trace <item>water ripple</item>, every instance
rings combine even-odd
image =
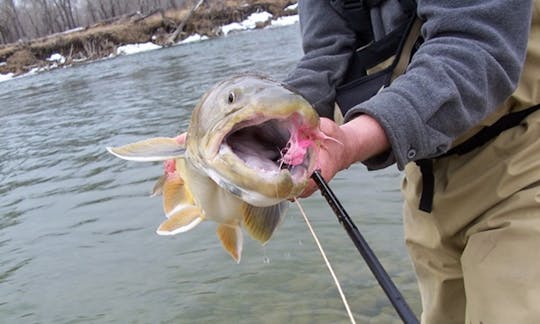
[[[297,27],[278,30],[262,30],[194,44],[96,62],[4,82],[0,88],[0,252],[1,322],[77,323],[82,322],[141,323],[178,322],[256,322],[267,315],[267,322],[287,322],[300,317],[300,322],[335,322],[343,320],[342,306],[337,300],[326,271],[297,212],[293,211],[264,250],[246,234],[243,261],[238,265],[224,252],[215,234],[215,223],[204,222],[189,232],[168,239],[155,235],[155,226],[163,219],[160,199],[146,199],[156,178],[163,173],[162,163],[138,163],[122,161],[107,153],[105,148],[156,136],[173,136],[187,129],[191,112],[205,91],[218,81],[237,73],[258,71],[280,79],[286,76],[302,54]],[[394,238],[401,235],[400,225],[399,172],[387,171],[370,175],[354,166],[332,184],[351,215],[361,215],[362,228],[403,283],[414,287],[414,278],[402,245]],[[327,245],[337,263],[356,276],[349,279],[357,309],[372,316],[380,316],[385,303],[372,301],[374,283],[363,277],[356,277],[360,263],[341,229],[319,199],[306,200],[305,206]],[[270,316],[267,309],[271,305],[277,305]],[[270,265],[260,261],[265,258],[272,259]],[[307,290],[321,293],[305,295]]]
[[[26,259],[14,265],[8,269],[2,272],[0,272],[0,284],[6,281],[17,271],[25,266],[30,263],[31,259]]]

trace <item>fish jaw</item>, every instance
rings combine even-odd
[[[320,139],[317,118],[315,123],[305,118],[300,114],[295,112],[287,116],[263,116],[255,114],[250,120],[248,116],[243,121],[236,123],[216,141],[220,145],[214,145],[215,153],[208,154],[204,159],[197,160],[197,153],[188,150],[191,160],[221,187],[253,205],[261,207],[273,205],[283,200],[293,198],[302,192],[315,165],[315,153]]]
[[[275,81],[251,75],[244,75],[222,82],[205,94],[193,112],[186,140],[187,155],[192,163],[223,188],[252,205],[262,207],[275,204],[280,201],[293,198],[302,192],[314,167],[317,148],[322,137],[319,128],[319,118],[312,106],[302,97]]]

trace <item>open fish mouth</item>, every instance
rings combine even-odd
[[[285,157],[292,150],[296,147],[294,143],[301,131],[298,121],[297,115],[293,115],[286,118],[267,119],[260,121],[252,120],[237,124],[230,132],[226,134],[221,144],[220,151],[229,149],[234,154],[248,167],[256,171],[268,174],[275,174],[286,171],[290,172],[293,179],[300,181],[306,174],[310,166],[311,148],[299,153],[301,156],[298,161],[291,164]]]

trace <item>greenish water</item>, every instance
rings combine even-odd
[[[0,323],[287,323],[346,323],[348,318],[335,286],[296,206],[291,205],[286,219],[266,247],[246,237],[242,262],[238,265],[223,251],[215,234],[215,224],[206,222],[189,232],[171,238],[155,235],[155,229],[163,219],[159,198],[148,198],[153,182],[163,172],[160,164],[139,164],[122,161],[106,153],[104,148],[158,135],[172,136],[186,129],[191,110],[203,92],[216,82],[236,72],[261,71],[281,80],[291,69],[301,55],[298,25],[284,28],[247,32],[218,39],[94,63],[0,83]],[[376,172],[367,172],[363,166],[357,165],[337,176],[331,186],[413,309],[418,313],[420,308],[415,278],[403,242],[399,185],[401,176],[395,167]],[[320,195],[316,194],[302,202],[341,282],[358,323],[400,323],[398,317],[362,259]]]

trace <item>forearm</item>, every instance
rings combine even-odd
[[[425,21],[422,32],[425,42],[417,51],[405,74],[395,80],[391,85],[369,100],[354,107],[345,118],[361,113],[372,115],[385,130],[392,147],[391,154],[386,161],[381,160],[367,165],[372,168],[383,167],[396,160],[400,168],[410,161],[437,156],[448,150],[454,139],[485,118],[511,94],[518,82],[525,54],[531,11],[531,1],[505,0],[458,1],[442,1],[420,0],[418,4],[418,13]]]
[[[345,135],[344,141],[345,151],[347,155],[344,160],[344,165],[342,169],[346,168],[352,164],[357,162],[361,162],[383,153],[390,148],[390,144],[384,130],[376,120],[368,115],[361,115],[340,126],[341,129]]]

